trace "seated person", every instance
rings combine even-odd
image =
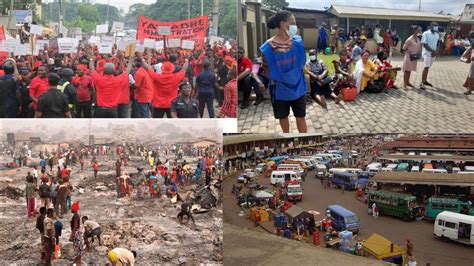
[[[348,52],[345,50],[341,50],[339,53],[339,60],[333,60],[335,70],[335,74],[333,80],[332,87],[333,85],[333,91],[337,94],[339,94],[342,88],[350,87],[354,87],[352,72],[352,68],[350,59],[348,59]]]
[[[353,73],[358,93],[363,91],[373,82],[378,79],[377,66],[369,59],[370,53],[368,50],[364,50],[361,55],[361,60],[358,61],[355,68],[354,73]]]
[[[328,75],[329,71],[327,67],[322,60],[318,60],[316,50],[313,49],[309,51],[309,59],[306,64],[305,71],[310,77],[311,98],[324,108],[326,108],[326,101],[325,97],[332,97],[335,101],[337,105],[342,98],[342,94],[338,96],[331,90],[330,85],[332,79]]]
[[[385,85],[385,89],[389,89],[393,87],[394,87],[395,79],[396,81],[397,71],[401,69],[398,67],[393,67],[390,62],[387,58],[386,54],[384,51],[380,51],[377,55],[373,60],[373,61],[378,68],[378,69],[381,73],[381,77],[385,79],[386,81]]]

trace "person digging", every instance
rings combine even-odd
[[[97,222],[90,220],[89,220],[87,216],[83,216],[82,218],[82,222],[84,225],[85,230],[84,234],[84,238],[87,250],[90,250],[90,244],[94,242],[94,236],[98,236],[97,237],[99,241],[99,246],[101,246],[102,245],[100,236],[102,232],[102,230],[100,226]],[[89,238],[91,238],[91,240],[89,243]]]
[[[192,220],[195,225],[195,221],[192,215],[191,210],[191,204],[186,202],[181,205],[181,210],[177,216],[178,219],[181,224],[183,224],[183,218],[185,214],[187,217],[186,225],[188,223],[190,219]]]

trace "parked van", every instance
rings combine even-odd
[[[474,166],[465,166],[465,168],[464,172],[469,172],[474,173]]]
[[[362,172],[362,169],[356,168],[330,168],[329,171],[330,174],[333,175],[336,173],[346,172],[354,174],[358,174],[358,173]]]
[[[431,219],[435,219],[438,214],[444,211],[448,211],[458,213],[474,216],[474,210],[470,201],[461,201],[457,199],[447,198],[430,197],[428,200],[428,203],[426,207],[425,216]]]
[[[285,185],[285,182],[288,180],[296,180],[300,181],[300,179],[298,175],[297,175],[295,171],[282,171],[278,170],[272,172],[270,177],[270,181],[272,185],[275,185],[279,183],[283,185]]]
[[[333,155],[334,154],[322,153],[317,153],[319,154],[314,154],[314,156],[322,157],[324,161],[325,160],[332,159],[334,158]]]
[[[309,169],[312,170],[314,169],[314,165],[312,163],[309,159],[298,158],[294,158],[290,160],[295,161],[304,162]]]
[[[439,237],[446,238],[465,244],[474,245],[474,216],[471,216],[447,211],[439,213],[435,220],[434,229],[434,235]]]
[[[346,172],[342,172],[340,173],[335,173],[331,179],[331,183],[339,188],[343,187],[347,190],[355,190],[357,185],[358,177],[358,175],[356,174]]]
[[[414,166],[412,167],[410,172],[420,172],[420,170],[419,166]]]
[[[459,167],[453,167],[452,169],[452,173],[456,174],[460,172],[461,171]]]
[[[374,162],[376,163],[372,163],[367,166],[367,171],[370,172],[380,172],[381,168],[382,168],[382,164],[380,163]]]
[[[303,173],[305,172],[304,170],[301,166],[300,164],[280,164],[277,169],[279,171],[294,171],[299,175],[305,174]]]
[[[343,151],[341,150],[329,150],[328,153],[334,154],[338,154],[342,156],[343,155]]]
[[[422,171],[422,172],[427,173],[448,173],[446,169],[428,169],[424,168]]]
[[[341,231],[345,230],[354,232],[359,233],[361,226],[360,219],[352,212],[339,205],[331,205],[326,208],[329,210],[331,217],[332,225],[336,230]]]

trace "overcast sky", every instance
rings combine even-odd
[[[115,6],[120,9],[120,8],[124,9],[125,14],[126,13],[131,5],[138,3],[149,4],[154,3],[157,1],[155,0],[96,0],[95,3],[106,4],[110,3],[111,6]]]
[[[313,9],[319,9],[321,10],[332,5],[347,5],[367,7],[392,8],[399,9],[418,10],[419,2],[418,0],[399,0],[395,1],[379,0],[361,0],[357,1],[349,0],[334,0],[330,1],[326,0],[319,1],[309,0],[287,0],[291,7]],[[433,12],[437,13],[441,11],[455,15],[459,15],[463,12],[465,4],[470,3],[470,4],[474,3],[474,0],[421,0],[421,11]]]

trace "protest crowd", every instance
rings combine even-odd
[[[199,25],[198,30],[186,31],[179,29],[177,25],[183,25],[185,21],[169,22],[157,22],[144,17],[140,17],[137,36],[124,36],[123,31],[123,23],[115,22],[110,30],[107,24],[97,25],[95,33],[88,36],[79,29],[69,30],[62,27],[55,37],[50,32],[44,33],[47,28],[35,23],[23,25],[18,38],[13,38],[0,26],[0,64],[2,68],[0,72],[0,117],[11,118],[62,118],[66,117],[79,118],[164,118],[202,118],[206,107],[208,117],[236,117],[237,96],[236,41],[215,36],[207,36],[207,16],[189,19],[189,24]],[[142,25],[152,25],[154,31],[150,33],[150,29]],[[141,22],[145,19],[148,24]],[[199,23],[192,21],[205,21]]]

